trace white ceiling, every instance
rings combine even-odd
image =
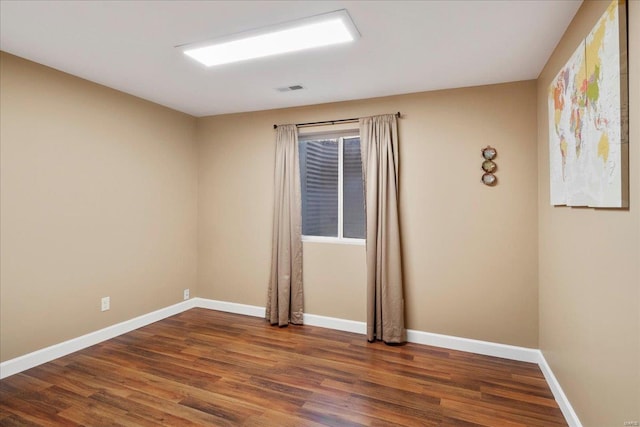
[[[537,77],[581,3],[576,0],[493,1],[475,0],[424,1],[11,1],[1,0],[0,5],[0,49],[63,71],[196,116],[260,110],[432,90],[533,79]],[[187,57],[173,46],[200,41],[344,8],[347,9],[362,35],[355,43],[210,68],[204,67]],[[304,90],[280,93],[275,88],[303,84]]]

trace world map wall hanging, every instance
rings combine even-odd
[[[621,208],[628,207],[628,90],[626,1],[614,0],[550,85],[548,95],[549,122],[550,186],[550,203],[556,205]]]

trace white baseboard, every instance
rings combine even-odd
[[[407,330],[407,341],[409,342],[474,353],[484,355],[509,359],[519,361],[533,363],[537,363],[539,356],[539,351],[535,349],[490,342],[426,332],[413,330]]]
[[[407,330],[407,341],[409,342],[434,346],[492,356],[533,363],[537,363],[539,359],[539,351],[535,349],[514,346],[451,336],[413,330]],[[303,319],[305,325],[314,326],[366,335],[366,322],[349,320],[305,313]],[[258,317],[265,317],[265,308],[261,307],[201,298],[194,298],[197,307],[207,308],[221,311]]]
[[[190,309],[197,307],[256,317],[265,317],[265,308],[257,306],[200,298],[194,298],[167,307],[46,348],[0,363],[0,379],[4,378],[96,344]],[[540,350],[426,332],[407,329],[407,342],[427,345],[538,364],[562,412],[570,427],[583,427],[576,414]],[[362,322],[304,313],[304,324],[361,334],[366,334],[366,323]]]
[[[245,315],[255,317],[265,317],[265,308],[257,306],[221,301],[202,298],[192,298],[196,307],[232,313]]]
[[[304,313],[303,319],[304,325],[316,326],[330,329],[362,334],[366,334],[366,323],[364,322],[342,319]]]
[[[197,307],[244,315],[265,318],[266,310],[264,307],[201,298],[194,298],[195,306]],[[366,324],[362,322],[336,318],[304,313],[303,316],[303,322],[305,325],[322,327],[330,329],[357,333],[362,334],[366,334]]]
[[[539,357],[537,362],[562,412],[565,419],[570,427],[583,427],[578,417],[556,378],[546,360],[542,352],[538,349]]]
[[[194,307],[195,301],[192,299],[175,304],[105,328],[27,354],[4,362],[0,363],[0,379],[4,378],[58,358],[83,349],[155,322],[179,313]]]

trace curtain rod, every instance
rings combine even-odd
[[[341,119],[325,121],[311,122],[303,123],[299,123],[294,126],[299,127],[316,126],[331,125],[345,123],[359,122],[359,118],[350,118],[348,119]],[[398,112],[394,115],[400,119],[402,113]],[[275,129],[279,126],[274,123],[273,128]]]

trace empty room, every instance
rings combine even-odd
[[[0,1],[0,426],[544,426],[625,427],[640,423],[640,0],[256,1]]]

